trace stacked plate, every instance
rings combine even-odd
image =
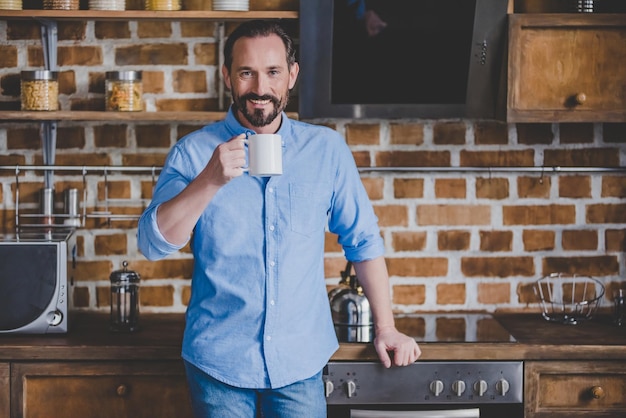
[[[89,10],[125,10],[125,0],[89,0]]]
[[[0,0],[0,9],[5,10],[22,10],[23,4],[22,5],[22,0]]]
[[[249,0],[213,0],[213,11],[249,11]]]

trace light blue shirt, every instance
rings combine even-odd
[[[283,175],[263,178],[244,175],[233,179],[218,191],[197,222],[191,242],[194,258],[191,297],[187,310],[182,349],[182,357],[218,380],[234,386],[248,388],[278,388],[312,376],[321,370],[338,347],[331,316],[324,277],[324,250],[325,228],[337,234],[347,259],[353,261],[369,260],[383,255],[384,247],[373,209],[362,183],[350,150],[342,136],[331,129],[288,119],[283,112],[280,130],[283,142]],[[152,202],[139,220],[138,241],[140,250],[150,260],[160,259],[181,248],[166,241],[159,231],[156,220],[157,207],[182,191],[207,164],[216,146],[246,131],[230,111],[225,120],[208,125],[182,138],[171,150],[155,187]]]

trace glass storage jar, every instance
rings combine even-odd
[[[176,11],[181,10],[182,5],[180,0],[145,0],[145,10],[158,11],[156,10],[167,11]]]
[[[58,80],[57,82],[58,73],[53,71],[45,70],[38,70],[34,71],[21,71],[21,110],[34,110],[53,111],[58,110]]]
[[[0,10],[22,10],[23,6],[23,4],[22,0],[0,0]]]
[[[79,10],[79,0],[43,0],[43,10]]]
[[[103,10],[120,11],[125,10],[126,6],[126,0],[89,0],[88,5],[89,10]]]
[[[143,92],[142,80],[142,75],[141,71],[112,71],[106,73],[105,85],[106,97],[105,109],[108,111],[139,111],[143,110],[143,102],[142,98]]]

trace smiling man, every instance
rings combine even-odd
[[[299,73],[293,41],[276,22],[248,21],[231,33],[224,47],[225,64],[221,71],[234,100],[225,120],[208,125],[180,139],[169,154],[153,193],[153,200],[138,222],[138,245],[148,260],[162,259],[190,242],[195,261],[182,350],[195,414],[198,418],[219,417],[321,418],[327,416],[321,371],[338,346],[324,281],[324,242],[326,228],[336,234],[348,260],[352,261],[371,306],[376,334],[374,344],[384,367],[409,365],[421,355],[417,342],[396,330],[390,302],[388,274],[383,256],[384,248],[375,216],[350,151],[341,135],[331,129],[288,119],[284,110]],[[246,165],[245,134],[249,132],[279,134],[283,139],[283,175],[266,177],[252,176],[243,170]]]

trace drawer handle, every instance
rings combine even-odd
[[[575,107],[583,105],[587,100],[587,98],[586,94],[581,92],[567,97],[564,103],[564,105],[568,108],[575,108]]]
[[[575,96],[575,100],[576,104],[581,105],[585,103],[587,99],[586,94],[584,93],[579,93]]]
[[[600,386],[595,386],[591,388],[591,396],[595,399],[602,399],[605,397],[605,393],[604,389]]]
[[[116,389],[116,391],[117,395],[122,397],[128,394],[128,389],[127,385],[124,384],[120,384]]]

